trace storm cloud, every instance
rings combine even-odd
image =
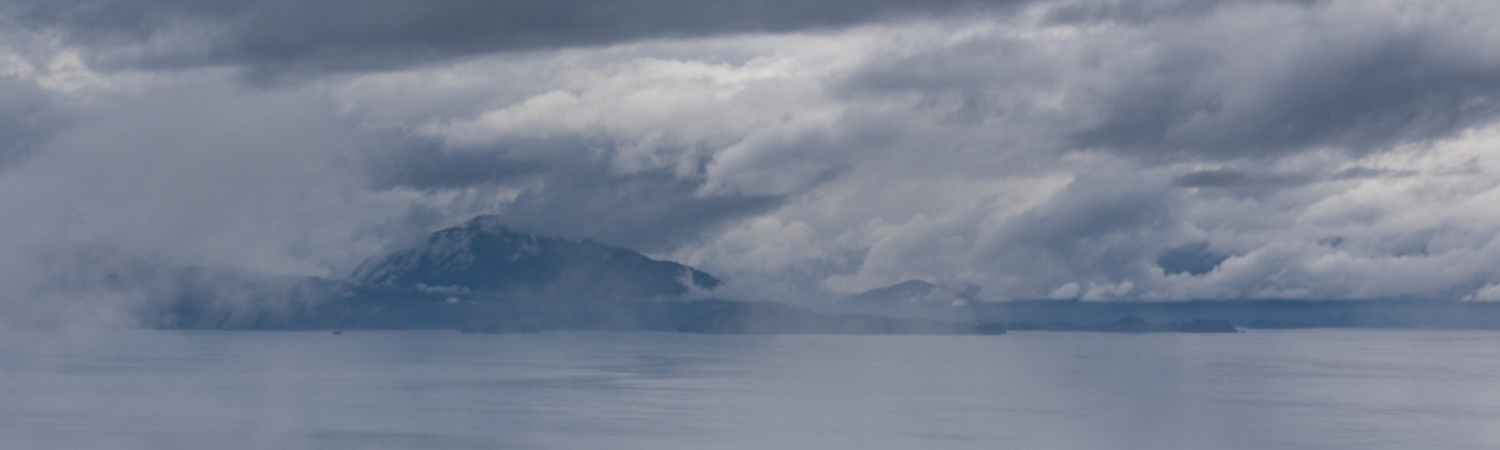
[[[815,301],[916,279],[956,289],[978,286],[977,300],[1383,299],[1398,298],[1493,300],[1500,288],[1500,104],[1500,7],[1489,2],[1331,1],[725,2],[179,2],[163,0],[0,3],[0,229],[0,266],[16,269],[0,280],[8,309],[96,289],[31,282],[68,269],[30,261],[73,261],[80,248],[108,248],[165,265],[226,267],[274,275],[343,277],[366,257],[479,214],[497,214],[515,229],[629,247],[696,266],[726,280],[724,296]]]
[[[929,1],[766,0],[753,2],[719,1],[647,0],[599,1],[595,0],[527,1],[448,0],[417,2],[393,0],[312,2],[277,0],[251,2],[160,0],[97,0],[70,2],[11,0],[3,4],[11,24],[42,32],[55,32],[71,42],[112,49],[96,60],[107,66],[189,67],[209,65],[243,66],[262,77],[308,72],[380,70],[496,52],[542,50],[582,46],[598,46],[648,39],[682,39],[731,34],[830,29],[873,21],[914,16],[942,16],[964,11],[1003,11],[1025,0],[951,0]]]

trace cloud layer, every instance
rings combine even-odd
[[[907,17],[944,16],[961,12],[1007,10],[1025,0],[881,0],[867,1],[829,0],[692,1],[678,0],[559,0],[542,2],[519,0],[448,0],[413,2],[396,0],[318,1],[263,0],[252,2],[171,0],[93,0],[63,3],[35,0],[8,0],[3,6],[12,26],[40,33],[53,33],[66,41],[98,48],[95,61],[111,66],[139,64],[157,68],[239,65],[249,68],[255,75],[272,77],[310,72],[383,70],[503,51],[547,50],[583,46],[600,46],[645,39],[683,39],[734,34],[840,28],[869,21]]]
[[[980,286],[979,299],[1165,300],[1200,298],[1348,298],[1495,299],[1500,267],[1500,36],[1500,6],[1480,1],[1240,1],[832,2],[552,2],[218,3],[116,0],[72,3],[3,2],[0,38],[0,229],[7,268],[79,246],[107,247],[176,263],[230,266],[277,274],[341,276],[381,248],[478,214],[499,214],[516,228],[631,247],[695,265],[727,279],[732,294],[781,299],[819,299],[919,278],[951,287]],[[20,304],[41,287],[9,276],[3,294]]]

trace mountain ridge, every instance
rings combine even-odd
[[[512,231],[496,216],[478,216],[461,225],[434,232],[425,243],[369,259],[352,273],[348,281],[356,285],[422,291],[446,291],[456,294],[484,294],[523,299],[634,300],[656,298],[677,298],[693,292],[712,290],[722,282],[706,272],[676,262],[656,260],[630,249],[608,246],[588,240],[577,241]]]

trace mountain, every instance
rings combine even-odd
[[[423,244],[366,261],[352,274],[350,281],[357,285],[492,299],[594,301],[641,300],[680,297],[693,291],[714,289],[721,282],[709,274],[675,262],[655,260],[633,250],[608,246],[589,241],[574,241],[511,231],[495,216],[479,216],[460,226],[435,232]]]
[[[893,307],[905,305],[938,305],[961,306],[968,304],[977,292],[977,287],[970,287],[961,292],[918,280],[908,280],[900,283],[839,298],[838,302],[844,305],[866,307]]]
[[[972,311],[978,291],[978,286],[969,286],[961,291],[918,280],[909,280],[900,283],[838,298],[828,307],[834,311],[846,313],[858,313],[949,321],[968,322],[976,321]]]
[[[721,281],[706,273],[675,262],[654,260],[636,251],[585,241],[575,241],[511,231],[492,216],[480,216],[456,227],[434,232],[424,243],[367,260],[345,280],[304,277],[280,277],[227,268],[183,267],[117,252],[93,250],[56,262],[58,276],[44,284],[66,298],[105,293],[130,299],[129,308],[141,325],[150,328],[227,329],[463,329],[481,332],[521,330],[590,330],[675,331],[682,322],[732,303],[691,294],[715,288]]]

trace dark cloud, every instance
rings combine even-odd
[[[1055,2],[1038,7],[1053,15],[1059,29],[1114,21],[1113,26],[1071,36],[1067,46],[1012,33],[978,34],[931,51],[915,52],[900,48],[856,72],[842,90],[845,97],[878,96],[914,99],[941,121],[963,124],[1014,124],[1060,149],[1110,150],[1157,162],[1251,158],[1264,161],[1333,146],[1357,155],[1387,150],[1402,144],[1441,138],[1500,118],[1500,62],[1474,47],[1491,48],[1482,27],[1450,23],[1450,18],[1430,15],[1404,19],[1393,13],[1358,11],[1328,2],[1099,2]]]
[[[1211,272],[1229,256],[1211,252],[1209,242],[1199,242],[1172,248],[1161,254],[1156,261],[1166,275],[1185,274],[1200,276]]]
[[[1066,62],[1056,60],[1047,50],[1019,40],[1001,38],[971,40],[937,51],[881,55],[852,75],[839,86],[838,94],[847,99],[882,97],[900,98],[916,96],[916,109],[932,115],[941,123],[960,126],[974,126],[990,122],[1007,121],[1024,122],[1036,120],[1045,107],[1026,93],[1049,92],[1062,89],[1057,72],[1071,70]]]
[[[94,45],[152,42],[172,31],[207,32],[203,42],[161,46],[116,63],[144,63],[151,66],[244,65],[264,76],[294,71],[330,71],[380,69],[490,52],[535,50],[597,45],[653,38],[682,38],[758,32],[780,32],[839,27],[903,16],[945,14],[961,10],[1005,8],[1026,0],[879,0],[875,1],[813,0],[709,1],[683,0],[499,0],[444,0],[415,2],[399,0],[321,1],[273,0],[252,2],[173,0],[99,0],[70,2],[8,0],[1,9],[26,26],[61,31],[69,38]]]
[[[580,172],[553,175],[545,184],[522,192],[514,201],[499,206],[499,217],[521,229],[576,238],[589,237],[608,243],[625,243],[646,252],[669,250],[700,237],[703,233],[732,220],[765,212],[779,205],[784,199],[772,196],[740,196],[700,198],[696,194],[699,184],[680,180],[669,172],[656,171],[611,176],[604,166],[575,168]]]
[[[1115,88],[1102,95],[1107,115],[1098,123],[1071,135],[1079,146],[1119,149],[1152,157],[1263,158],[1280,156],[1322,146],[1338,146],[1358,154],[1387,149],[1399,144],[1438,138],[1500,117],[1500,61],[1480,57],[1436,25],[1364,39],[1340,35],[1336,28],[1321,42],[1297,42],[1258,63],[1239,61],[1240,46],[1265,44],[1219,40],[1218,48],[1181,38],[1158,43],[1160,56],[1142,73],[1125,76]],[[1266,70],[1257,66],[1294,68]],[[1237,72],[1243,69],[1270,73]]]
[[[1395,170],[1375,168],[1360,166],[1356,166],[1341,170],[1334,174],[1333,179],[1340,180],[1406,177],[1418,174],[1411,170]]]
[[[1060,24],[1081,24],[1118,23],[1136,26],[1147,26],[1161,21],[1187,19],[1207,15],[1226,7],[1248,4],[1314,5],[1322,0],[1105,0],[1103,1],[1085,1],[1063,2],[1058,6],[1049,10],[1046,16],[1050,22]]]
[[[1250,180],[1250,176],[1241,171],[1231,170],[1206,170],[1192,172],[1176,177],[1173,181],[1173,186],[1186,187],[1229,187],[1243,185]]]
[[[6,77],[0,76],[0,169],[22,160],[38,151],[65,122],[65,113],[57,106],[54,98],[43,89],[33,83],[19,81]]]
[[[425,191],[439,191],[489,185],[514,185],[533,179],[547,171],[549,164],[536,160],[509,158],[501,151],[454,151],[444,149],[441,142],[434,139],[398,135],[394,133],[377,133],[378,139],[366,139],[370,144],[364,153],[361,169],[369,178],[376,189],[408,188]]]
[[[1190,172],[1174,178],[1172,184],[1178,187],[1203,188],[1273,188],[1301,186],[1314,181],[1311,177],[1292,175],[1266,174],[1251,173],[1230,169],[1216,169]]]
[[[1164,190],[1156,181],[1149,178],[1108,173],[1096,173],[1083,176],[1054,197],[1045,205],[1025,213],[1012,220],[1000,234],[995,247],[989,251],[991,260],[1008,271],[1042,279],[1053,279],[1066,274],[1087,274],[1100,280],[1116,282],[1136,276],[1149,262],[1146,256],[1154,252],[1160,242],[1181,231],[1178,207],[1180,200]],[[1028,293],[1040,297],[1046,292]]]
[[[726,222],[764,212],[781,204],[785,196],[753,195],[700,196],[704,181],[701,176],[685,178],[671,169],[655,169],[621,174],[611,165],[612,141],[569,135],[546,139],[507,139],[478,146],[443,148],[439,142],[419,137],[393,138],[382,132],[387,148],[366,156],[358,166],[379,190],[412,189],[439,196],[446,192],[462,194],[457,201],[430,206],[442,210],[408,217],[426,226],[448,226],[476,214],[497,214],[501,221],[520,230],[574,239],[592,239],[649,252],[671,250]],[[507,190],[513,194],[496,195]]]

